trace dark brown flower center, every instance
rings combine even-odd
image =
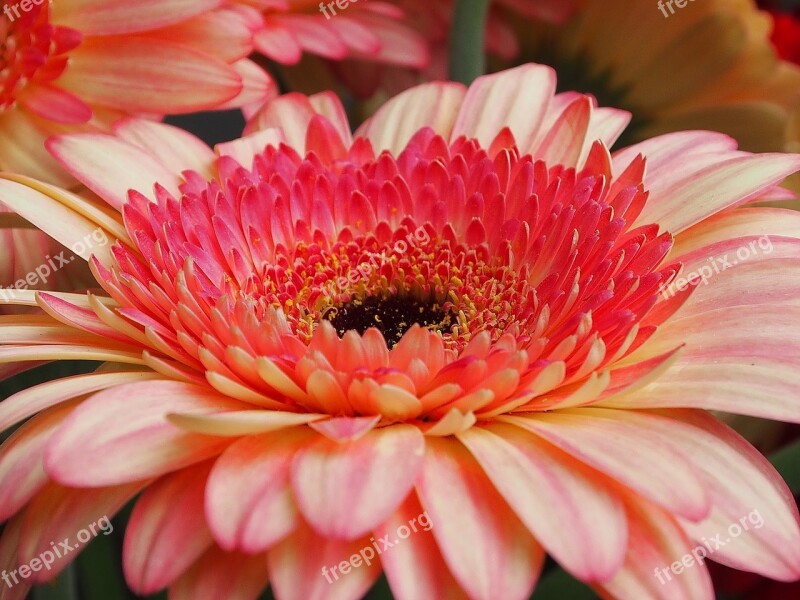
[[[412,326],[417,324],[425,328],[447,334],[457,322],[457,318],[433,298],[427,300],[408,295],[403,296],[391,295],[384,298],[375,296],[354,299],[339,307],[332,307],[322,316],[332,323],[340,337],[350,330],[354,330],[361,334],[371,327],[377,328],[383,335],[389,347],[393,347]]]

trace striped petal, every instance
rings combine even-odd
[[[110,519],[145,485],[142,481],[103,489],[102,491],[66,488],[55,484],[49,484],[26,506],[18,551],[19,564],[26,564],[46,551],[52,551],[58,541],[67,540],[72,550],[58,558],[49,570],[40,570],[32,574],[30,581],[34,583],[43,583],[51,579],[65,568],[77,555],[88,540],[78,539],[81,529],[90,534],[89,525],[94,526],[96,535],[109,535],[113,528],[110,523],[98,522],[102,519]]]
[[[357,600],[365,595],[380,574],[380,568],[376,562],[355,567],[349,562],[352,557],[358,557],[362,549],[372,547],[371,540],[364,538],[348,541],[319,536],[308,524],[302,524],[287,538],[268,552],[268,563],[270,578],[275,596],[283,600],[306,600],[314,598],[329,600]]]
[[[800,322],[800,306],[783,306],[778,310],[771,304],[721,308],[673,320],[662,326],[642,348],[631,356],[631,361],[662,352],[680,343],[686,343],[684,351],[669,370],[658,380],[641,390],[609,399],[599,404],[622,408],[689,407],[719,410],[796,422],[800,422],[800,403],[796,400],[800,389],[796,374],[800,351],[795,333]]]
[[[734,431],[707,413],[696,411],[681,411],[673,414],[678,418],[667,425],[672,436],[700,470],[714,507],[709,517],[700,523],[681,521],[688,534],[697,542],[709,540],[708,550],[714,549],[713,560],[740,570],[751,571],[779,581],[795,581],[800,578],[800,517],[797,506],[786,484],[765,457]]]
[[[167,26],[211,10],[223,4],[222,0],[141,0],[135,4],[121,0],[70,0],[53,6],[53,21],[80,30],[86,35],[104,35],[132,33]]]
[[[422,504],[433,523],[432,531],[444,559],[455,579],[472,600],[493,600],[500,598],[511,600],[523,600],[530,596],[542,566],[543,552],[488,479],[482,468],[457,441],[451,438],[427,438],[424,467],[416,487]]]
[[[423,510],[416,493],[412,493],[393,515],[375,531],[374,539],[396,541],[389,550],[380,554],[380,561],[391,588],[393,597],[397,600],[417,600],[421,598],[433,598],[445,600],[454,600],[467,599],[466,595],[454,579],[444,561],[432,532],[433,522]],[[405,539],[397,540],[399,529],[410,532]],[[364,556],[374,555],[374,553],[364,552]],[[382,541],[377,549],[384,547]]]
[[[70,209],[48,195],[16,182],[0,177],[0,201],[68,248],[86,260],[93,254],[97,255],[102,262],[110,261],[110,249],[108,244],[89,247],[84,241],[92,238],[98,228],[94,222]]]
[[[524,65],[517,68],[478,78],[470,87],[462,103],[451,136],[452,140],[462,135],[475,138],[481,143],[482,147],[487,148],[502,129],[508,126],[523,153],[530,150],[544,120],[548,106],[552,99],[556,83],[555,71],[548,67],[540,65]]]
[[[800,169],[800,156],[788,154],[748,154],[729,152],[729,157],[725,158],[718,153],[696,156],[676,155],[656,173],[651,171],[645,179],[645,185],[649,187],[650,195],[647,203],[632,227],[655,222],[674,235],[724,209],[743,204],[758,197],[790,175]],[[615,163],[619,162],[619,156],[614,156]],[[649,163],[652,158],[645,154]]]
[[[46,470],[54,479],[67,485],[88,487],[111,485],[157,476],[193,464],[220,453],[229,440],[185,432],[169,423],[165,415],[171,412],[210,412],[241,409],[248,406],[196,385],[178,382],[158,381],[123,385],[97,393],[75,410],[54,435],[48,446],[45,461]]]
[[[218,598],[229,600],[255,600],[260,597],[268,582],[266,560],[263,555],[248,555],[235,552],[225,552],[213,546],[198,560],[192,568],[170,587],[168,596],[170,600],[214,600]]]
[[[670,515],[637,498],[630,498],[627,505],[629,540],[625,563],[612,580],[599,587],[613,598],[629,598],[639,600],[713,600],[715,596],[710,576],[704,562],[704,551],[694,547],[685,533]],[[680,563],[673,572],[672,564]]]
[[[23,94],[19,99],[20,104],[33,113],[43,118],[60,123],[71,124],[82,124],[90,120],[92,116],[92,110],[85,102],[75,95],[53,86],[38,85],[30,88],[30,93]]]
[[[127,118],[115,123],[113,127],[115,134],[122,139],[142,149],[168,170],[174,173],[180,173],[186,170],[193,170],[205,176],[211,177],[212,171],[212,164],[215,158],[213,151],[202,141],[190,133],[179,128],[166,124],[148,120],[135,118]]]
[[[181,113],[210,109],[236,96],[242,89],[242,79],[230,65],[210,55],[179,44],[159,40],[127,36],[104,38],[89,38],[70,54],[70,67],[58,81],[64,89],[80,96],[85,102],[113,107],[127,112],[158,113]]]
[[[0,432],[21,421],[51,407],[76,397],[119,385],[140,381],[160,378],[162,376],[150,372],[126,371],[124,372],[103,372],[64,378],[30,387],[23,390],[7,398],[0,403]]]
[[[541,545],[567,570],[583,581],[604,581],[609,579],[624,561],[627,533],[624,512],[620,501],[598,476],[526,431],[503,424],[468,429],[458,437],[478,461],[493,484]]]
[[[153,199],[153,187],[156,182],[175,195],[179,196],[178,183],[178,175],[161,164],[153,157],[135,145],[104,134],[75,134],[51,138],[48,143],[48,148],[51,152],[71,174],[113,207],[119,210],[127,203],[128,190],[133,189]]]
[[[638,423],[634,424],[618,418],[618,411],[604,410],[588,407],[522,416],[499,417],[502,421],[515,425],[544,439],[583,462],[616,479],[621,483],[671,512],[696,520],[704,518],[710,510],[709,500],[695,470],[673,446],[668,438]]]
[[[47,443],[53,433],[74,407],[74,403],[42,413],[31,419],[16,430],[0,446],[0,521],[6,520],[17,512],[47,484],[49,480],[44,470],[43,459]]]
[[[0,569],[4,572],[14,572],[21,563],[18,558],[18,547],[24,514],[18,514],[17,516],[5,523],[0,541]],[[1,588],[3,600],[25,600],[31,587],[29,580],[9,574],[8,587]]]
[[[395,425],[371,431],[357,440],[339,443],[323,437],[296,455],[292,468],[292,484],[298,504],[308,522],[321,534],[340,539],[352,540],[364,535],[389,517],[408,495],[420,471],[424,448],[424,439],[418,428],[408,425]]]
[[[279,435],[249,436],[238,441],[229,447],[216,462],[209,478],[205,504],[208,523],[219,545],[227,551],[238,550],[253,553],[264,551],[289,534],[297,525],[297,510],[292,496],[289,476],[291,463],[297,451],[310,441],[312,434],[307,428],[297,428],[290,431],[283,431]]]
[[[412,137],[421,129],[428,127],[446,139],[451,136],[459,108],[464,100],[466,91],[463,85],[456,83],[429,83],[404,91],[387,102],[355,132],[357,137],[364,137],[370,140],[376,152],[387,150],[396,155],[400,153]]]
[[[166,476],[149,486],[136,503],[126,527],[123,550],[123,563],[126,581],[137,594],[149,595],[169,585],[191,566],[212,544],[212,536],[206,524],[203,507],[205,486],[211,464],[206,462]]]

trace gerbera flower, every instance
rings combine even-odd
[[[713,560],[781,580],[800,579],[799,513],[784,482],[759,453],[705,408],[799,421],[797,361],[800,214],[775,208],[735,208],[760,197],[800,166],[800,156],[742,153],[721,133],[691,132],[658,137],[612,155],[607,150],[628,123],[628,113],[599,107],[580,93],[555,94],[555,74],[547,67],[532,65],[478,79],[469,89],[454,83],[430,83],[398,95],[352,136],[334,96],[280,96],[259,113],[251,136],[210,149],[167,125],[127,119],[116,134],[61,135],[48,145],[54,156],[108,206],[17,176],[0,181],[0,199],[65,244],[99,225],[119,242],[86,257],[108,296],[22,292],[10,302],[40,305],[48,319],[6,318],[1,361],[81,359],[104,361],[98,373],[42,384],[0,402],[0,429],[26,420],[3,447],[0,462],[0,518],[9,518],[0,546],[0,569],[12,569],[139,494],[125,537],[124,564],[128,582],[138,594],[169,587],[171,598],[255,598],[268,583],[279,600],[361,597],[383,569],[396,598],[525,599],[535,585],[546,551],[571,573],[612,598],[713,598],[703,561],[662,584],[655,574],[756,511],[764,522],[713,551]],[[704,273],[710,257],[729,257],[746,248],[748,259],[686,285],[686,273]],[[62,568],[68,558],[27,580],[41,583]],[[366,547],[382,551],[375,560],[352,566]]]
[[[274,87],[268,76],[245,57],[253,50],[252,38],[262,21],[254,11],[213,0],[190,2],[180,0],[60,0],[54,3],[40,2],[7,3],[0,24],[0,169],[25,174],[66,186],[72,182],[42,146],[49,135],[78,130],[98,131],[125,114],[167,114],[231,107],[264,100]]]

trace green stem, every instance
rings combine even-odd
[[[484,74],[486,69],[485,46],[485,38],[486,22],[490,0],[456,0],[451,34],[449,64],[449,75],[451,80],[460,82],[468,85],[478,77]]]

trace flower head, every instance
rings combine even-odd
[[[0,168],[64,185],[73,183],[45,150],[42,143],[49,135],[78,130],[107,130],[110,123],[127,114],[167,114],[231,107],[264,100],[274,88],[270,78],[245,58],[253,48],[253,35],[261,24],[260,17],[242,7],[214,1],[185,2],[174,0],[150,0],[135,3],[115,0],[61,0],[55,3],[31,2],[6,5],[0,23],[0,137]]]
[[[62,135],[48,145],[54,156],[107,205],[20,177],[0,180],[0,199],[64,243],[100,225],[117,244],[84,253],[107,296],[20,292],[11,302],[38,304],[50,318],[33,322],[17,316],[4,322],[2,360],[82,358],[106,363],[95,373],[30,388],[0,403],[0,429],[35,415],[5,444],[0,455],[0,518],[10,518],[0,545],[0,567],[20,563],[96,514],[111,514],[142,489],[125,536],[126,579],[139,594],[169,587],[174,598],[192,598],[237,580],[237,597],[254,598],[268,582],[280,600],[313,597],[359,598],[383,569],[397,598],[528,598],[547,552],[570,572],[614,598],[714,597],[703,563],[662,585],[655,573],[755,510],[763,524],[716,550],[712,559],[785,581],[800,578],[799,516],[784,483],[762,456],[704,408],[800,421],[796,396],[799,215],[786,210],[736,207],[761,198],[800,165],[798,156],[745,154],[721,133],[693,132],[661,136],[611,155],[608,150],[630,118],[576,93],[556,94],[552,69],[530,65],[477,80],[469,89],[450,83],[427,84],[396,97],[351,136],[341,105],[332,95],[278,97],[256,115],[245,138],[210,149],[169,126],[131,119],[118,124],[115,137],[99,134]],[[325,571],[370,546],[384,550],[377,561],[329,579]],[[396,544],[378,546],[423,513],[433,525]]]

